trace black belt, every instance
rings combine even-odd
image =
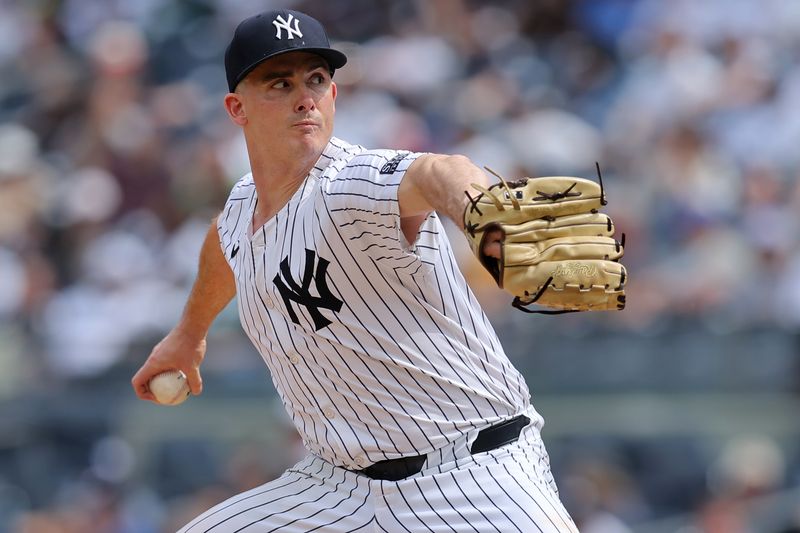
[[[509,420],[481,430],[470,448],[470,452],[474,454],[492,450],[517,440],[522,429],[530,423],[530,419],[523,414]],[[413,456],[380,461],[357,472],[377,480],[397,481],[413,475],[421,471],[428,455]]]

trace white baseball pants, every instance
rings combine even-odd
[[[376,480],[336,466],[316,456],[310,456],[287,470],[280,478],[233,497],[209,510],[185,526],[180,533],[245,533],[368,532],[406,532],[545,533],[578,532],[577,528],[561,503],[549,466],[549,460],[535,422],[523,429],[518,441],[488,452],[469,455],[467,442],[457,443],[449,450],[433,452],[420,473],[397,482]]]

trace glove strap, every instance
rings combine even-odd
[[[578,312],[580,310],[531,310],[524,307],[535,302],[530,302],[527,304],[522,303],[519,297],[515,297],[512,303],[512,306],[524,312],[532,314],[540,314],[553,315],[569,313]]]
[[[551,275],[547,280],[542,287],[530,302],[523,304],[521,300],[517,295],[512,302],[512,306],[527,313],[534,314],[543,314],[552,315],[569,313],[573,312],[577,312],[580,310],[531,310],[526,308],[525,306],[535,303],[544,293],[553,279]]]

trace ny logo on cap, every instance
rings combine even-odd
[[[282,39],[282,30],[286,30],[287,39],[292,39],[296,36],[302,39],[303,35],[299,28],[299,19],[296,19],[292,14],[288,14],[288,19],[285,19],[279,14],[272,23],[276,28],[276,39]],[[294,27],[290,26],[294,21]]]

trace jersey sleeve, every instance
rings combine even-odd
[[[232,264],[234,247],[238,247],[241,236],[246,234],[253,202],[255,201],[255,187],[252,176],[248,174],[236,182],[229,195],[224,207],[217,220],[217,228],[222,249],[227,261]]]
[[[416,239],[410,243],[406,242],[401,229],[398,196],[398,188],[408,168],[422,153],[388,150],[370,150],[360,153],[351,159],[331,178],[326,187],[325,200],[333,221],[344,238],[349,242],[354,253],[363,254],[380,264],[396,269],[411,270],[426,269],[436,263],[438,248],[437,239],[443,234],[436,213],[431,213],[421,227]]]

